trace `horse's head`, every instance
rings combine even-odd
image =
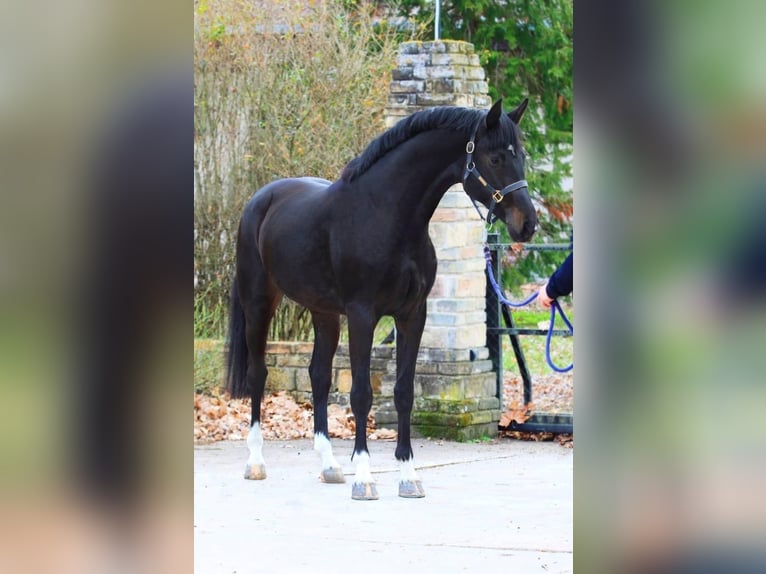
[[[533,235],[537,226],[537,215],[533,204],[529,196],[525,176],[525,155],[522,147],[518,125],[527,107],[527,98],[521,104],[508,114],[502,114],[502,100],[497,101],[477,127],[466,148],[468,154],[463,185],[470,198],[484,205],[489,211],[487,215],[488,222],[500,218],[505,224],[513,241],[528,241]]]

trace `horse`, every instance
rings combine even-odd
[[[435,280],[437,260],[428,231],[429,221],[445,192],[460,181],[478,211],[477,202],[487,208],[486,221],[502,220],[515,241],[529,241],[537,228],[537,216],[525,181],[525,157],[518,125],[529,103],[526,99],[506,115],[500,99],[488,110],[443,106],[415,112],[373,140],[366,149],[347,164],[336,182],[306,176],[276,180],[259,189],[244,207],[237,233],[235,277],[231,288],[226,387],[232,398],[252,397],[252,411],[245,479],[266,479],[260,407],[268,372],[264,358],[269,324],[283,295],[309,309],[313,321],[314,345],[309,367],[314,411],[313,445],[321,461],[320,481],[327,483],[345,483],[342,468],[334,457],[328,433],[327,412],[333,358],[338,345],[341,313],[347,317],[352,383],[349,400],[356,424],[352,461],[356,467],[351,491],[353,500],[377,500],[367,444],[367,418],[374,400],[369,373],[374,329],[382,316],[393,316],[396,328],[396,380],[394,394],[398,432],[395,456],[400,466],[399,497],[418,498],[426,495],[414,465],[410,424],[414,395],[415,364],[426,319],[426,300]]]

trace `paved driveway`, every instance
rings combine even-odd
[[[195,447],[195,573],[200,574],[234,573],[319,574],[347,571],[369,574],[448,573],[468,572],[559,573],[572,572],[572,517],[573,451],[552,443],[521,442],[506,439],[490,444],[470,444],[418,439],[414,440],[415,461],[427,495],[422,499],[404,499],[397,497],[398,469],[393,456],[394,442],[370,441],[372,463],[380,497],[377,501],[352,501],[350,497],[353,465],[349,459],[354,442],[332,439],[337,460],[344,466],[348,483],[339,485],[322,484],[318,479],[319,461],[309,440],[265,442],[264,451],[269,476],[266,481],[247,481],[241,478],[248,450],[243,440]]]

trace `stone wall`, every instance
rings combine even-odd
[[[415,380],[415,403],[412,419],[415,434],[461,440],[495,435],[500,414],[498,398],[494,396],[496,385],[487,349],[469,350],[442,350],[431,348],[420,348]],[[269,369],[267,392],[287,391],[300,403],[311,401],[311,385],[308,373],[313,344],[300,342],[280,342],[267,345],[267,365]],[[397,417],[393,402],[396,366],[394,350],[392,346],[373,346],[371,364],[371,379],[374,395],[373,410],[378,427],[396,428]],[[345,406],[349,405],[349,394],[351,386],[351,371],[347,344],[340,344],[333,362],[333,371],[329,402]]]
[[[299,402],[311,402],[311,384],[308,371],[314,343],[296,342],[276,342],[267,344],[266,353],[266,363],[269,370],[267,388],[268,392],[287,391]],[[348,344],[342,342],[338,347],[334,360],[329,402],[342,405],[349,405],[349,394],[352,382]],[[395,373],[395,365],[394,346],[375,346],[372,351],[371,366],[371,381],[376,402],[393,399],[393,389],[383,389],[383,376],[390,372]]]

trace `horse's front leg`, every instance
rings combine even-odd
[[[377,489],[370,470],[370,459],[367,443],[367,420],[372,404],[373,395],[370,379],[370,362],[373,332],[377,320],[370,307],[356,306],[348,308],[349,350],[352,374],[352,383],[350,400],[356,426],[354,451],[352,457],[356,467],[355,475],[352,487],[352,500],[378,500]]]
[[[426,303],[424,302],[410,316],[395,318],[397,330],[396,341],[397,378],[394,391],[394,400],[398,418],[398,435],[395,456],[400,463],[400,473],[399,496],[407,498],[420,498],[426,496],[414,466],[413,452],[411,444],[411,415],[414,399],[414,379],[417,356],[426,318]]]

